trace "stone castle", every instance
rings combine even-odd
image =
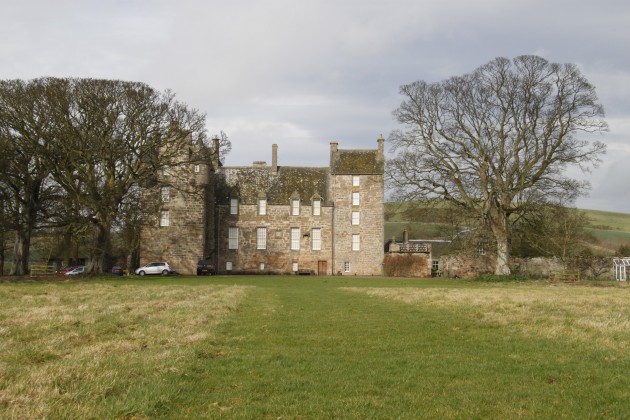
[[[194,274],[198,259],[209,258],[215,262],[219,273],[259,273],[337,275],[381,275],[384,255],[384,141],[381,135],[374,150],[340,149],[337,142],[331,142],[329,167],[301,167],[283,166],[278,163],[278,146],[273,144],[271,165],[261,161],[246,167],[221,166],[218,139],[205,155],[202,147],[191,144],[186,162],[160,174],[156,185],[143,191],[145,197],[152,194],[160,205],[151,221],[142,231],[140,250],[141,265],[153,261],[168,261],[174,270],[183,274]]]

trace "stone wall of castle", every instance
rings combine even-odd
[[[220,206],[217,210],[220,216],[219,245],[220,250],[218,258],[220,272],[230,271],[234,273],[308,273],[326,275],[331,273],[330,263],[332,244],[331,207],[322,206],[320,216],[314,216],[311,205],[300,205],[300,215],[292,215],[290,205],[268,205],[264,216],[259,214],[258,205],[238,204],[238,214],[231,215],[229,206]],[[238,240],[237,249],[230,249],[229,228],[238,229]],[[264,229],[266,238],[264,249],[259,249],[257,239],[259,229]],[[291,229],[299,229],[299,244],[292,249]],[[314,229],[318,229],[321,235],[318,246],[314,247]]]
[[[211,233],[208,229],[207,219],[209,210],[207,203],[211,186],[207,184],[210,168],[206,163],[187,162],[173,167],[169,171],[159,174],[157,185],[143,192],[143,204],[151,209],[152,216],[146,221],[146,226],[141,230],[140,245],[140,266],[152,262],[167,261],[173,270],[183,274],[191,274],[196,272],[197,261],[208,255],[208,237]]]
[[[277,165],[277,145],[273,146],[273,164],[269,167],[262,161],[250,167],[220,167],[217,154],[218,144],[214,144],[210,160],[199,164],[187,164],[176,167],[170,175],[160,176],[158,184],[151,193],[160,197],[161,187],[170,187],[168,200],[160,199],[155,219],[141,232],[141,264],[154,261],[167,261],[180,274],[194,274],[198,259],[210,257],[215,260],[219,273],[308,273],[324,275],[382,275],[384,232],[383,141],[381,137],[378,149],[362,150],[337,150],[337,143],[331,143],[331,166],[321,168],[286,167]],[[299,215],[293,215],[291,203],[296,199],[300,202]],[[261,215],[258,203],[261,198],[266,200],[266,213]],[[313,214],[313,200],[320,201],[320,215]],[[238,212],[232,215],[230,201],[238,199]],[[259,240],[260,232],[264,232],[265,246],[261,246]],[[163,222],[165,213],[169,222]],[[318,245],[313,245],[319,235]]]
[[[383,175],[331,175],[330,189],[329,193],[334,202],[335,233],[335,247],[333,269],[335,274],[348,275],[382,275],[382,264],[384,256],[383,239],[384,231],[383,202],[384,198],[383,181]],[[353,194],[358,194],[358,204],[353,204]],[[353,222],[353,213],[358,213],[358,222]],[[358,185],[353,185],[354,178],[358,176]],[[355,241],[358,234],[358,247]]]

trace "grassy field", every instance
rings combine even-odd
[[[583,210],[587,215],[590,220],[592,226],[598,226],[606,228],[605,230],[613,230],[617,231],[630,232],[630,214],[625,213],[611,212],[595,210]]]
[[[0,283],[0,418],[414,418],[627,418],[630,396],[630,288],[616,285],[605,287],[525,282],[485,283],[472,281],[369,278],[253,277],[221,276],[206,278],[184,277],[48,282]]]

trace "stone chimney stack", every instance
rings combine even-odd
[[[334,141],[330,143],[330,166],[331,170],[332,170],[338,150],[338,142]]]
[[[272,159],[271,170],[271,174],[277,174],[278,170],[278,162],[277,158],[278,146],[277,144],[273,144],[272,147]]]
[[[378,150],[380,155],[383,156],[384,154],[384,139],[382,134],[381,133],[377,141],[378,143]]]
[[[407,230],[403,230],[403,243],[407,244],[409,241],[408,232]]]

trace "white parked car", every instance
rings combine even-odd
[[[67,276],[72,275],[79,275],[85,273],[86,269],[86,266],[78,266],[68,271],[63,274]]]
[[[142,276],[152,274],[167,275],[172,273],[172,270],[167,262],[151,262],[142,267],[135,270],[135,274]]]

